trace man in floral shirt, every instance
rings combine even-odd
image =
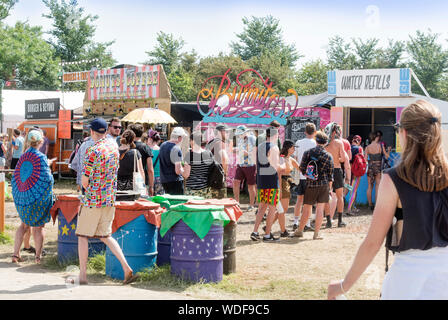
[[[101,118],[96,118],[90,124],[90,131],[94,144],[86,152],[82,174],[82,184],[85,190],[85,195],[83,199],[83,205],[78,217],[76,233],[78,237],[78,249],[80,265],[80,284],[87,284],[87,277],[86,273],[88,254],[88,238],[99,238],[106,244],[122,265],[125,277],[123,282],[126,284],[135,281],[136,277],[128,264],[118,243],[111,237],[112,229],[112,225],[115,213],[115,198],[117,186],[117,174],[119,162],[119,154],[117,145],[106,138],[107,124],[105,120]]]

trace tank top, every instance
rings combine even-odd
[[[369,161],[382,161],[382,154],[380,153],[376,154],[369,154]]]
[[[279,189],[278,180],[278,174],[276,170],[271,166],[268,160],[268,154],[273,144],[269,142],[264,142],[259,145],[257,152],[257,189]]]
[[[400,252],[412,249],[424,250],[428,250],[435,247],[444,247],[448,246],[448,238],[446,235],[448,221],[446,218],[444,225],[440,225],[440,214],[448,214],[448,208],[442,208],[442,210],[438,210],[443,200],[439,192],[423,192],[412,186],[400,178],[397,173],[394,167],[383,172],[390,176],[397,190],[402,206],[403,228],[401,239],[397,251]],[[441,191],[448,196],[448,189]],[[442,235],[441,230],[445,230]],[[398,215],[395,216],[399,219]]]

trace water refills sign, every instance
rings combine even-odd
[[[25,100],[25,119],[58,119],[59,117],[60,101],[59,97],[54,99],[29,100]]]
[[[343,70],[329,71],[327,75],[328,79],[328,94],[340,97],[390,97],[409,96],[411,93],[411,74],[410,69],[373,69],[369,70]]]

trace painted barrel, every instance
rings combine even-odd
[[[196,282],[204,281],[205,282],[218,282],[222,280],[223,276],[223,226],[213,224],[205,237],[201,239],[181,220],[172,227],[171,256],[171,273],[185,280]]]
[[[161,237],[159,229],[158,232],[158,240],[157,249],[158,253],[157,258],[157,265],[162,266],[170,263],[171,245],[171,240],[172,234],[171,229],[167,231],[164,237]],[[173,205],[181,204],[193,199],[203,199],[202,197],[179,195],[172,195],[166,194],[156,197],[150,198],[151,201],[155,202],[160,203],[161,207],[168,209]],[[162,199],[170,203],[162,202]]]
[[[58,208],[58,261],[61,263],[65,263],[74,262],[79,260],[78,255],[78,238],[75,233],[77,225],[77,216],[72,219],[70,223],[68,223],[64,216]],[[102,252],[106,251],[106,245],[99,239],[92,238],[88,240],[89,246],[89,251],[88,255],[91,257]]]
[[[117,229],[117,231],[111,235],[118,243],[122,250],[127,262],[134,272],[138,272],[144,269],[153,267],[156,261],[157,253],[157,228],[153,224],[149,224],[143,215],[140,216]],[[106,254],[106,274],[113,278],[122,280],[124,279],[124,275],[122,267],[119,261],[107,247]]]
[[[227,275],[228,274],[236,272],[236,230],[237,224],[231,220],[224,228],[223,241],[223,253],[224,257],[223,264],[223,273]]]
[[[133,201],[137,200],[141,197],[140,193],[131,190],[127,190],[125,191],[117,191],[116,194],[116,201]]]

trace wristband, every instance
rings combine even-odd
[[[341,292],[342,290],[343,294],[346,294],[346,292],[343,287],[343,281],[345,280],[341,280],[340,282]]]

